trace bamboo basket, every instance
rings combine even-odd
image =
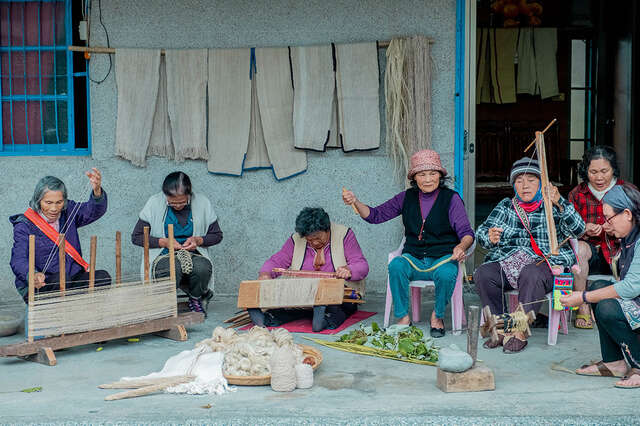
[[[230,385],[255,386],[270,385],[271,375],[257,376],[240,376],[224,375]],[[314,363],[312,367],[314,371],[319,367],[323,359],[321,352],[312,346],[304,345],[298,345],[302,348],[304,357],[310,357],[314,359]]]

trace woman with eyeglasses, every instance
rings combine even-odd
[[[568,197],[582,217],[586,224],[586,231],[578,243],[578,259],[579,271],[574,272],[574,289],[581,291],[586,290],[587,278],[589,274],[611,275],[611,257],[619,251],[619,245],[616,239],[608,237],[604,229],[605,222],[602,199],[607,192],[616,185],[621,185],[625,183],[619,178],[620,174],[615,151],[611,147],[598,145],[586,151],[578,168],[578,172],[583,182],[574,188],[570,193]],[[575,323],[575,328],[592,329],[593,325],[588,304],[580,304]]]
[[[614,235],[621,240],[621,253],[614,271],[619,271],[619,280],[614,283],[602,280],[593,282],[587,291],[575,291],[570,295],[562,297],[560,301],[565,306],[578,306],[582,304],[591,304],[598,326],[602,360],[598,362],[586,365],[576,370],[576,374],[594,376],[623,377],[614,386],[622,388],[640,388],[640,192],[630,184],[626,183],[622,185],[616,185],[603,196],[604,231]]]
[[[144,227],[150,227],[149,252],[153,278],[163,278],[169,276],[168,237],[168,225],[173,225],[174,233],[174,249],[187,252],[178,256],[182,261],[176,261],[176,284],[189,296],[189,307],[191,311],[206,313],[209,302],[214,295],[208,284],[213,280],[213,267],[207,248],[220,243],[223,236],[215,213],[208,198],[200,193],[193,193],[189,176],[179,171],[167,174],[162,186],[162,191],[150,197],[139,215],[139,219],[131,236],[133,245],[144,246]]]

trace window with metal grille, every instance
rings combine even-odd
[[[0,156],[19,155],[88,155],[90,151],[90,141],[88,121],[88,86],[86,61],[79,55],[75,58],[67,47],[75,42],[72,29],[76,27],[82,13],[80,8],[72,14],[71,0],[0,0],[0,98],[2,120],[0,130]]]

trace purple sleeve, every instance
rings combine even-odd
[[[351,277],[348,281],[358,281],[364,279],[367,275],[369,271],[369,266],[367,261],[363,254],[353,231],[350,228],[346,235],[343,243],[345,256],[347,263],[347,265],[351,271]]]
[[[464,236],[469,235],[475,238],[475,234],[470,224],[463,202],[458,194],[454,194],[451,200],[449,210],[449,221],[452,227],[455,231],[460,241]]]
[[[16,276],[17,280],[23,283],[28,283],[28,249],[29,231],[27,226],[23,223],[19,223],[14,226],[14,241],[11,254],[10,265],[12,270]]]
[[[381,205],[374,207],[370,207],[370,215],[366,218],[364,220],[369,223],[374,224],[382,223],[401,215],[405,196],[405,191],[403,191]]]
[[[88,201],[80,204],[77,215],[75,219],[76,226],[79,227],[87,225],[95,221],[104,215],[107,209],[107,195],[103,187],[101,196],[96,198],[93,193],[93,190],[90,194]],[[72,210],[74,203],[70,201],[68,208]]]
[[[294,248],[294,244],[292,238],[288,238],[281,249],[276,253],[269,258],[263,265],[259,272],[262,273],[271,273],[273,279],[278,275],[272,273],[273,268],[281,268],[288,269],[291,265],[293,254]]]

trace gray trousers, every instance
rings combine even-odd
[[[209,281],[212,274],[212,265],[210,261],[202,255],[192,254],[193,270],[188,274],[183,273],[180,262],[176,261],[176,285],[184,291],[188,296],[196,298],[201,298],[208,290]],[[154,278],[164,278],[169,276],[169,259],[166,255],[154,262]]]

